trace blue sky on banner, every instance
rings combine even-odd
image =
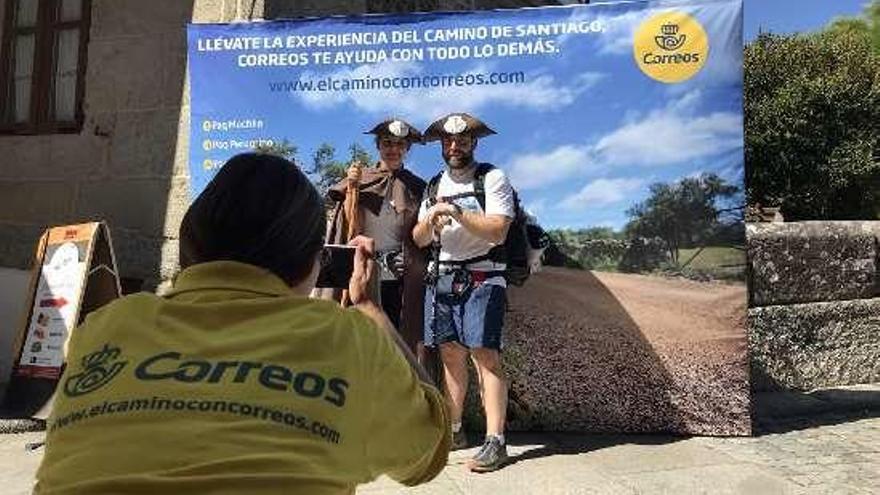
[[[476,158],[496,164],[507,172],[526,205],[548,227],[624,226],[628,207],[647,197],[650,184],[713,172],[738,185],[743,178],[741,5],[737,0],[708,0],[697,2],[641,2],[501,11],[321,19],[306,21],[191,26],[190,49],[192,96],[192,137],[191,156],[194,193],[199,191],[210,178],[201,165],[207,160],[221,161],[242,150],[207,149],[199,144],[219,136],[226,139],[287,138],[297,146],[299,159],[308,163],[320,143],[333,143],[340,159],[354,141],[375,152],[371,137],[361,133],[389,115],[399,116],[422,129],[441,115],[456,111],[470,112],[499,132],[480,141]],[[633,34],[643,21],[672,7],[696,18],[708,34],[710,48],[707,63],[695,77],[680,84],[663,84],[644,75],[633,60]],[[314,64],[314,51],[325,48],[281,50],[264,49],[207,51],[212,39],[248,36],[265,37],[377,31],[416,31],[419,43],[349,47],[337,51],[423,48],[426,60],[341,64]],[[444,29],[519,26],[572,22],[601,27],[601,31],[543,37],[545,53],[540,55],[431,60],[426,51],[444,46],[469,45],[474,54],[482,44],[492,44],[497,53],[505,43],[527,41],[534,49],[537,37],[430,43],[429,33]],[[526,80],[517,84],[433,88],[344,91],[270,91],[270,83],[418,77],[427,76],[508,74],[522,72]],[[278,52],[305,52],[311,63],[290,67],[238,67],[239,56]],[[429,178],[442,168],[439,143],[413,147],[406,163],[421,177]],[[260,119],[264,128],[206,132],[206,122],[230,119]]]

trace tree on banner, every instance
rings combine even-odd
[[[349,151],[349,161],[343,161],[337,160],[335,148],[330,144],[324,143],[314,152],[313,156],[312,167],[306,171],[313,177],[311,178],[322,194],[326,194],[328,188],[342,180],[347,176],[347,170],[351,163],[358,161],[368,165],[373,163],[373,158],[363,147],[356,143],[351,144],[348,149]]]
[[[674,184],[656,183],[650,186],[651,195],[644,201],[636,204],[628,210],[627,214],[631,219],[624,229],[628,237],[659,237],[664,240],[671,259],[675,264],[679,264],[679,249],[698,245],[712,240],[722,225],[719,219],[721,212],[717,207],[718,200],[732,198],[740,189],[727,183],[715,174],[704,174],[697,178],[685,178]]]
[[[298,147],[285,138],[269,145],[265,144],[257,146],[254,150],[259,153],[266,153],[282,157],[294,163],[310,176],[313,182],[324,196],[329,187],[345,178],[347,170],[352,162],[357,161],[367,164],[374,162],[372,157],[360,144],[354,143],[349,146],[349,161],[341,161],[336,158],[336,150],[330,143],[322,143],[313,154],[311,167],[306,167],[297,157]]]

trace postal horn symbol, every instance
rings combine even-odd
[[[655,37],[656,44],[662,49],[669,51],[673,51],[681,47],[685,43],[687,36],[684,34],[678,34],[679,26],[675,24],[669,24],[661,26],[661,34]]]
[[[121,349],[104,344],[102,349],[87,355],[82,359],[83,371],[72,375],[67,379],[64,385],[64,390],[67,395],[73,397],[83,395],[101,388],[113,379],[125,366],[127,362],[117,361]]]

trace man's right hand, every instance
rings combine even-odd
[[[347,178],[350,182],[359,183],[362,177],[363,171],[363,163],[359,161],[354,161],[347,171]]]
[[[356,247],[353,270],[349,285],[349,298],[353,304],[369,301],[370,296],[369,291],[370,283],[374,272],[375,262],[373,258],[375,242],[372,238],[361,236],[357,236],[349,242],[349,245]]]

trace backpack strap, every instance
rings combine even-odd
[[[475,171],[474,180],[474,193],[483,211],[485,212],[486,203],[485,190],[485,177],[491,170],[496,169],[494,165],[487,163],[478,163]]]
[[[432,206],[436,203],[437,199],[437,194],[439,187],[439,183],[442,177],[443,173],[441,170],[441,172],[432,177],[427,184],[424,194],[427,202],[428,207]]]

